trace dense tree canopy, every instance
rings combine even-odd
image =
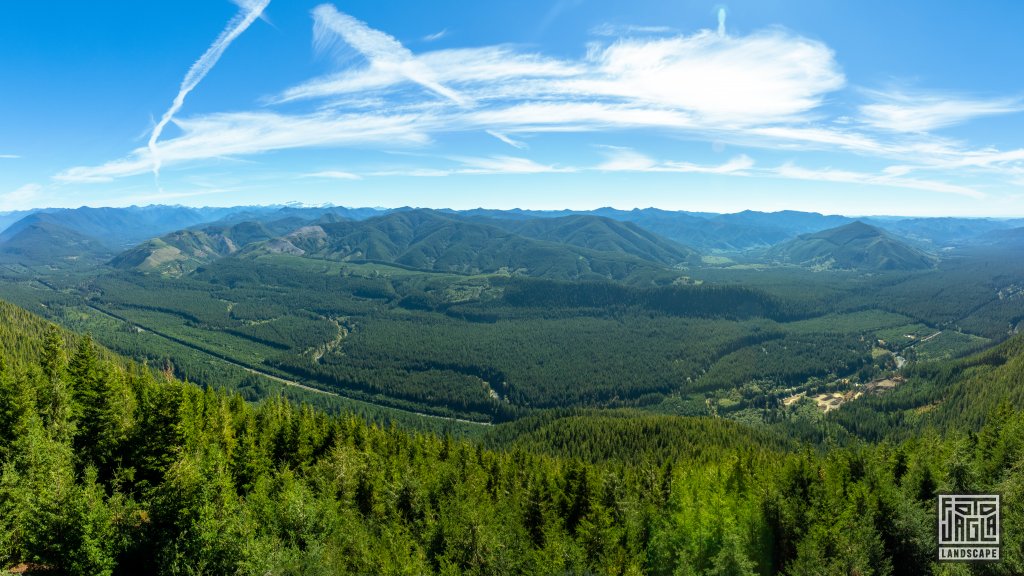
[[[192,386],[104,352],[88,338],[69,335],[6,306],[0,375],[0,565],[27,564],[69,574],[349,574],[553,574],[931,574],[953,569],[936,563],[935,495],[946,490],[998,491],[1004,495],[1004,559],[997,564],[962,567],[977,573],[1010,574],[1024,572],[1024,469],[1024,414],[1007,403],[997,404],[974,434],[924,432],[905,442],[814,448],[728,421],[650,415],[639,412],[555,413],[497,430],[481,443],[369,424],[354,416],[333,416],[279,397],[250,405],[238,395]],[[1018,366],[1020,350],[1007,348],[1002,357],[980,356],[973,365]]]

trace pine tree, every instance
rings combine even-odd
[[[69,441],[75,434],[78,415],[78,407],[74,397],[73,383],[68,380],[68,371],[63,340],[58,329],[51,325],[47,331],[39,364],[42,369],[36,384],[38,406],[45,425],[59,441]]]
[[[562,515],[566,529],[571,534],[575,534],[576,529],[582,519],[591,511],[591,494],[587,466],[576,460],[572,460],[566,472],[564,482],[562,508]]]
[[[546,479],[542,472],[531,481],[525,506],[523,521],[533,544],[538,548],[543,548],[545,537],[545,512],[547,496]]]
[[[26,387],[23,379],[16,378],[4,358],[0,357],[0,462],[6,460],[7,450],[19,434],[18,425],[29,410],[34,410],[34,400]]]
[[[47,330],[39,363],[43,371],[45,378],[52,380],[64,374],[67,367],[67,362],[65,352],[65,344],[58,328],[54,325],[50,325]]]
[[[373,513],[376,502],[376,494],[372,476],[366,467],[362,467],[358,473],[355,494],[355,501],[358,511],[365,517],[369,517]]]
[[[86,336],[81,342],[69,365],[68,371],[73,385],[80,415],[78,432],[75,438],[76,452],[83,463],[91,463],[98,467],[103,478],[109,478],[132,425],[131,415],[134,411],[134,400],[125,383],[123,374],[99,360],[95,346],[91,338]]]
[[[712,566],[707,572],[707,576],[756,576],[755,563],[748,558],[745,544],[734,529],[726,530],[721,548],[712,560]]]

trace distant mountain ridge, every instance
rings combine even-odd
[[[1016,248],[1024,248],[1024,226],[1015,228],[992,230],[986,233],[973,237],[974,243],[1002,246]]]
[[[0,262],[34,265],[73,262],[99,262],[107,258],[112,254],[111,250],[93,238],[61,225],[60,220],[45,214],[33,214],[23,219],[0,234]]]
[[[468,215],[489,217],[500,220],[548,219],[584,215],[594,215],[613,220],[632,223],[643,229],[680,244],[702,251],[742,251],[757,248],[765,248],[803,233],[821,230],[854,221],[844,216],[827,216],[816,213],[785,211],[771,213],[746,211],[730,214],[722,214],[680,211],[670,211],[654,208],[623,210],[606,207],[590,211],[573,211],[493,210],[479,209],[460,212]]]
[[[193,208],[178,206],[151,206],[141,207],[133,206],[122,208],[96,208],[58,209],[35,212],[10,225],[5,232],[24,226],[43,219],[91,238],[112,249],[121,249],[162,234],[221,218],[234,210],[229,208]]]
[[[500,260],[494,247],[474,256],[441,255],[439,235],[417,246],[389,246],[387,229],[377,230],[364,246],[351,237],[348,244],[333,242],[329,248],[309,244],[318,233],[311,228],[292,239],[284,237],[306,226],[361,222],[395,214],[424,212],[415,208],[358,208],[284,205],[205,208],[153,205],[144,207],[55,209],[0,213],[0,257],[32,266],[92,260],[118,254],[116,265],[155,270],[172,261],[183,270],[238,252],[281,252],[331,258],[357,258],[383,250],[384,261],[406,261],[453,270],[488,269]],[[769,261],[781,261],[778,246],[799,236],[819,232],[855,222],[850,217],[795,211],[764,212],[746,211],[728,214],[661,210],[654,208],[623,210],[605,207],[587,211],[561,210],[426,210],[459,222],[492,227],[524,239],[595,253],[558,256],[566,267],[570,259],[605,254],[593,262],[606,262],[608,254],[633,257],[638,261],[665,267],[698,265],[699,254],[724,254],[747,263]],[[926,252],[959,247],[1017,245],[1011,229],[1024,227],[1024,220],[981,218],[918,218],[870,217],[860,221],[895,235],[901,242]],[[246,236],[244,223],[261,223],[270,234],[257,249]],[[17,243],[4,246],[22,230],[33,229]],[[496,235],[477,230],[478,241]],[[522,259],[505,257],[509,265],[522,264]],[[893,266],[900,266],[904,257],[896,255]],[[540,252],[550,260],[552,247]],[[453,238],[451,244],[457,249],[461,241]]]
[[[391,263],[423,270],[474,274],[500,271],[552,278],[622,278],[641,269],[657,270],[679,265],[697,265],[701,259],[698,253],[629,224],[591,216],[576,216],[533,224],[534,219],[513,225],[514,232],[490,219],[430,210],[398,210],[356,222],[330,212],[314,222],[291,218],[266,223],[250,222],[180,231],[146,242],[114,258],[110,263],[118,268],[183,273],[218,258],[232,256],[253,258],[272,253],[339,261],[373,261]]]
[[[815,233],[801,235],[794,239],[780,244],[767,251],[766,258],[772,261],[829,269],[856,270],[916,270],[932,268],[937,259],[878,228],[858,221]]]
[[[482,221],[508,230],[525,237],[566,244],[599,251],[622,252],[671,266],[683,263],[696,263],[701,258],[697,251],[645,229],[629,221],[620,221],[597,215],[570,215],[551,218],[540,218],[525,220],[504,220],[490,218]]]

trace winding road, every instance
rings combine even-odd
[[[483,426],[492,426],[491,422],[481,422],[458,418],[425,413],[383,405],[365,401],[342,394],[313,387],[259,370],[225,357],[215,352],[203,348],[193,343],[137,323],[117,314],[88,303],[83,304],[90,309],[134,327],[145,331],[216,359],[225,363],[282,384],[315,393],[342,398],[349,401],[379,408],[383,408],[422,417]]]

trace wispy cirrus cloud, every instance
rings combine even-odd
[[[576,168],[542,164],[526,158],[500,155],[488,157],[472,157],[464,156],[448,158],[458,166],[442,168],[407,168],[369,172],[367,176],[401,176],[424,177],[440,177],[456,175],[532,174],[551,173],[569,173],[578,171]]]
[[[985,198],[986,194],[972,188],[941,181],[902,177],[898,173],[884,172],[880,174],[830,168],[805,168],[788,163],[768,172],[782,178],[804,180],[902,188],[959,195],[979,199]]]
[[[515,133],[655,128],[674,131],[722,129],[797,118],[817,107],[825,95],[846,82],[826,45],[778,30],[738,37],[706,31],[667,38],[630,38],[591,47],[585,58],[573,60],[558,59],[505,46],[438,50],[416,55],[391,36],[325,4],[314,9],[314,36],[319,50],[327,50],[340,41],[364,56],[366,64],[303,82],[268,100],[269,105],[309,101],[319,106],[315,112],[288,114],[263,111],[199,115],[181,120],[174,117],[184,99],[228,45],[266,5],[267,0],[251,0],[243,19],[233,23],[188,75],[175,104],[151,135],[149,150],[136,150],[125,158],[99,166],[70,168],[57,175],[58,181],[99,182],[140,173],[147,164],[158,169],[160,165],[302,147],[360,145],[388,140],[392,143],[427,143],[433,134],[481,130],[518,149],[524,146]],[[153,148],[164,125],[173,121],[184,133]],[[417,99],[402,90],[415,85],[443,98],[439,100]],[[373,105],[351,106],[360,100]]]
[[[325,170],[301,175],[301,177],[306,178],[335,179],[333,180],[359,180],[363,178],[360,175],[352,172],[336,170]]]
[[[277,102],[327,98],[360,92],[392,90],[412,80],[459,103],[489,101],[488,109],[543,102],[568,104],[588,99],[614,107],[659,107],[718,123],[742,124],[791,120],[817,107],[827,93],[841,88],[846,81],[831,52],[824,44],[777,30],[740,37],[724,36],[708,30],[692,35],[667,38],[627,38],[603,46],[594,44],[584,60],[566,61],[535,54],[524,54],[503,46],[434,51],[416,57],[389,36],[367,35],[377,40],[370,43],[354,32],[366,28],[362,23],[329,7],[316,9],[318,26],[336,23],[331,29],[367,57],[369,66],[311,80],[281,93]]]
[[[304,177],[341,178],[393,175],[527,174],[574,171],[665,172],[777,177],[905,188],[982,198],[977,189],[957,184],[951,170],[981,171],[1019,179],[1024,150],[980,149],[929,131],[988,115],[1020,111],[1021,99],[942,98],[938,95],[866,92],[871,102],[860,106],[856,115],[830,118],[828,103],[848,86],[835,54],[825,43],[778,28],[733,35],[726,30],[723,11],[717,28],[684,35],[662,27],[603,26],[590,32],[603,37],[578,58],[554,57],[521,46],[503,45],[412,52],[394,37],[324,3],[312,11],[314,39],[318,51],[347,49],[361,58],[345,60],[334,72],[303,81],[262,99],[259,111],[175,116],[180,105],[164,116],[181,129],[181,135],[159,143],[159,159],[148,146],[104,165],[73,167],[55,176],[64,182],[101,182],[142,173],[152,166],[193,163],[297,148],[350,146],[390,150],[402,146],[432,146],[451,134],[483,133],[519,150],[527,150],[523,135],[539,138],[556,133],[604,133],[634,131],[682,140],[710,141],[780,152],[823,151],[885,161],[890,167],[877,173],[837,168],[811,169],[788,163],[776,169],[759,167],[746,153],[716,165],[660,160],[629,149],[606,149],[606,160],[598,165],[571,168],[515,156],[468,156],[436,155],[423,165],[385,170],[304,172]],[[268,0],[247,0],[244,8],[262,10]],[[439,156],[455,166],[438,165]]]
[[[659,161],[630,148],[611,146],[603,146],[606,161],[594,167],[594,170],[616,172],[681,172],[743,176],[764,176],[800,180],[878,186],[909,189],[960,195],[973,198],[986,198],[985,194],[972,188],[936,180],[906,177],[913,168],[908,166],[890,166],[877,173],[838,169],[830,167],[820,168],[801,167],[790,162],[777,167],[755,168],[754,159],[741,154],[720,165],[707,165],[676,161]]]
[[[257,19],[261,16],[271,0],[235,0],[241,10],[230,22],[204,54],[193,64],[182,81],[179,90],[170,107],[163,115],[151,132],[147,145],[154,175],[158,177],[161,165],[161,158],[157,143],[164,129],[182,107],[188,94],[194,90],[216,64],[233,41],[239,36]]]
[[[524,142],[516,140],[503,133],[490,129],[484,131],[499,140],[517,149],[527,149],[528,145]]]
[[[435,33],[430,34],[423,37],[423,40],[427,42],[433,42],[441,39],[447,36],[448,32],[447,27]]]
[[[0,209],[5,211],[31,208],[34,200],[38,198],[43,189],[42,185],[35,183],[29,183],[9,192],[0,195]]]
[[[596,166],[596,169],[604,171],[645,171],[650,170],[657,166],[657,162],[652,158],[633,149],[624,147],[614,146],[601,146],[603,152],[607,159],[602,163]]]
[[[844,128],[804,126],[773,126],[753,128],[747,132],[747,136],[763,139],[759,142],[746,142],[761,147],[773,147],[796,150],[842,150],[862,156],[901,161],[899,168],[904,174],[914,171],[947,171],[965,168],[981,169],[997,174],[1006,174],[1016,169],[1016,164],[1024,161],[1024,149],[1000,150],[994,147],[974,148],[960,141],[928,135],[912,134],[893,139],[867,134]]]
[[[462,163],[463,167],[458,172],[465,174],[528,174],[562,172],[575,172],[576,168],[542,164],[526,158],[500,155],[491,157],[458,157],[452,158]]]
[[[581,74],[584,68],[574,64],[536,54],[521,54],[506,46],[495,46],[479,48],[438,50],[415,56],[389,36],[385,35],[390,52],[383,49],[356,48],[367,58],[368,65],[312,79],[289,89],[269,100],[274,103],[335,98],[368,93],[388,94],[408,84],[419,84],[447,97],[456,104],[468,104],[470,99],[492,99],[521,97],[540,90],[542,86],[529,87],[530,80],[569,77]],[[331,42],[345,39],[350,36],[339,33],[331,37]],[[359,21],[347,16],[341,21],[349,23]],[[448,85],[458,88],[457,92]]]
[[[863,122],[875,128],[896,132],[922,133],[959,124],[980,117],[1016,113],[1024,111],[1024,100],[1017,98],[1003,98],[989,99],[969,98],[948,94],[917,94],[901,92],[890,92],[868,91],[867,93],[874,102],[861,106],[859,110]]]
[[[403,79],[420,85],[460,105],[465,105],[470,102],[465,96],[443,85],[438,79],[433,70],[393,37],[383,32],[371,28],[361,21],[347,14],[340,12],[331,5],[325,4],[314,8],[313,13],[315,22],[314,33],[317,45],[323,48],[330,45],[340,39],[361,53],[370,63],[371,69],[380,75]]]
[[[411,169],[394,172],[387,171],[370,173],[375,176],[396,175],[428,176],[432,177],[462,174],[528,174],[551,173],[575,173],[592,171],[609,172],[663,172],[719,174],[741,173],[754,166],[754,161],[746,155],[739,155],[722,164],[708,165],[675,161],[657,161],[630,148],[611,146],[600,146],[608,160],[596,165],[586,166],[561,166],[536,162],[527,158],[501,155],[488,157],[452,157],[448,159],[459,163],[458,167],[452,168],[423,170]]]
[[[744,174],[750,169],[754,167],[755,163],[750,157],[741,154],[720,165],[702,165],[686,162],[673,162],[669,161],[664,163],[665,171],[713,174]]]
[[[614,146],[602,146],[606,161],[594,167],[595,170],[613,172],[666,172],[716,174],[740,174],[754,167],[755,163],[753,159],[745,155],[739,155],[722,164],[708,165],[678,161],[659,161],[630,148]]]
[[[596,36],[611,37],[634,36],[642,35],[645,36],[655,34],[667,34],[677,32],[672,28],[667,26],[647,25],[614,24],[610,23],[603,23],[590,29],[590,34]]]
[[[585,132],[639,129],[691,130],[696,131],[702,127],[693,116],[685,112],[666,108],[596,102],[557,101],[553,102],[528,102],[482,110],[469,111],[454,120],[462,123],[463,128],[482,126],[489,126],[507,133]]]
[[[0,159],[18,159],[22,157],[20,155],[10,154],[0,154]]]
[[[273,151],[318,146],[348,146],[372,143],[394,145],[412,145],[425,143],[430,139],[416,124],[426,121],[421,116],[368,116],[359,114],[345,115],[318,113],[303,115],[285,115],[265,112],[215,114],[176,120],[176,125],[183,131],[182,135],[165,142],[160,150],[164,164],[192,162],[226,157],[252,155]],[[147,148],[139,148],[125,158],[94,167],[77,167],[66,170],[54,176],[57,181],[73,183],[108,182],[114,179],[141,174],[150,171],[150,156]]]

